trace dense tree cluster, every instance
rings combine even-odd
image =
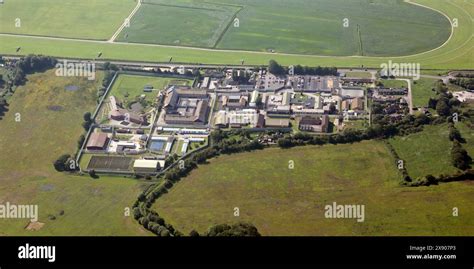
[[[333,67],[323,67],[319,66],[315,67],[302,66],[300,65],[292,66],[292,71],[288,67],[284,67],[273,60],[269,60],[268,71],[273,74],[279,76],[290,74],[297,75],[302,75],[325,76],[330,76],[330,75],[334,76],[338,75],[337,68]]]
[[[271,74],[279,76],[288,74],[284,67],[279,64],[275,61],[273,60],[271,60],[269,61],[268,70]]]
[[[250,73],[243,71],[238,72],[237,70],[233,70],[232,73],[232,80],[237,83],[240,84],[248,84],[251,77]]]
[[[396,123],[391,123],[382,119],[365,130],[346,129],[341,133],[329,135],[312,135],[304,133],[297,133],[293,135],[289,134],[278,140],[278,145],[282,148],[290,148],[295,146],[310,145],[337,144],[341,144],[352,143],[367,140],[381,138],[379,139],[391,137],[397,135],[404,135],[417,132],[423,130],[423,125],[430,123],[430,119],[422,113],[416,116],[410,115],[405,116],[402,120]]]
[[[104,67],[103,65],[104,71],[104,77],[101,84],[102,84],[97,93],[97,102],[99,103],[101,99],[105,94],[108,87],[111,82],[117,71],[117,67],[116,66],[109,63],[104,63]]]
[[[461,133],[455,127],[453,123],[449,123],[448,127],[449,131],[449,140],[451,141],[455,141],[455,140],[461,143],[465,143],[465,141],[462,137]]]
[[[144,227],[148,230],[159,236],[165,237],[172,236],[180,236],[183,235],[170,224],[167,224],[163,218],[159,216],[159,214],[151,210],[147,207],[140,207],[138,202],[134,206],[132,211],[134,219],[138,221],[140,225]]]
[[[457,181],[472,180],[473,177],[474,179],[474,171],[472,170],[467,170],[455,174],[453,175],[441,175],[437,177],[436,177],[432,175],[428,175],[418,179],[416,181],[410,182],[404,182],[403,185],[411,187],[428,186],[432,185],[436,185],[440,183],[454,182]]]
[[[230,237],[256,237],[261,236],[256,227],[249,223],[237,223],[232,225],[224,224],[216,225],[209,228],[209,229],[205,236],[213,237],[217,236]]]
[[[28,55],[17,62],[14,69],[12,73],[13,74],[12,79],[12,84],[16,86],[24,84],[26,80],[26,75],[31,74],[37,72],[45,72],[43,71],[53,68],[57,64],[57,60],[54,58],[49,56],[35,55]]]
[[[437,98],[430,98],[428,104],[429,108],[435,109],[439,116],[444,117],[448,117],[453,115],[453,113],[458,112],[457,108],[460,104],[459,100],[458,100],[449,92],[447,87],[442,81],[438,81],[435,86],[435,90],[437,94]]]
[[[53,165],[56,170],[56,171],[60,172],[69,171],[74,171],[77,169],[74,158],[71,155],[67,154],[63,154],[65,155],[61,155],[56,161],[54,161]]]
[[[5,98],[4,97],[0,97],[0,116],[2,115],[5,110],[6,112],[6,110],[8,106],[8,104]]]
[[[457,85],[468,90],[474,91],[474,78],[472,77],[462,77],[460,78],[450,79],[450,83]]]
[[[467,152],[462,146],[460,142],[454,139],[453,144],[451,150],[452,164],[459,169],[464,170],[470,169],[471,165],[472,159]]]
[[[87,132],[94,122],[94,119],[93,121],[92,116],[90,112],[86,112],[83,116],[83,120],[84,120],[82,124],[82,125],[86,132]]]

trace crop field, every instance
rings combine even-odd
[[[430,174],[436,176],[443,174],[448,175],[456,173],[458,169],[454,167],[451,163],[450,151],[453,143],[449,140],[449,131],[446,124],[441,125],[427,126],[422,132],[413,134],[405,137],[399,137],[389,140],[400,157],[404,162],[409,174],[413,178],[422,177]]]
[[[29,76],[26,85],[19,87],[9,101],[9,110],[0,122],[0,144],[3,152],[0,156],[0,203],[10,202],[16,204],[37,204],[39,209],[39,221],[45,225],[38,231],[26,231],[28,220],[0,220],[0,235],[62,235],[66,236],[79,235],[150,235],[129,217],[124,217],[124,209],[131,206],[140,192],[146,187],[146,183],[140,183],[131,179],[102,176],[98,179],[93,179],[88,176],[75,176],[65,173],[56,172],[53,167],[53,162],[62,154],[75,152],[77,148],[77,140],[84,131],[81,125],[84,112],[93,111],[96,105],[97,91],[103,76],[99,72],[95,81],[89,81],[85,78],[57,77],[52,70],[46,72]],[[71,85],[79,87],[77,91],[69,91],[64,88]],[[21,113],[21,122],[15,121],[15,113]]]
[[[364,46],[365,55],[356,57],[342,56],[329,57],[313,55],[299,55],[287,48],[292,54],[283,53],[274,47],[275,53],[263,51],[269,47],[263,42],[261,51],[254,52],[235,50],[221,50],[160,45],[125,43],[113,43],[102,41],[70,40],[41,37],[0,35],[0,53],[12,55],[24,55],[32,53],[62,57],[85,58],[90,59],[96,57],[98,52],[102,52],[103,59],[168,62],[171,56],[174,62],[237,65],[244,61],[245,64],[254,65],[266,65],[270,59],[276,60],[280,63],[286,65],[300,64],[313,66],[317,65],[326,66],[357,67],[380,67],[380,63],[386,63],[390,60],[407,63],[420,63],[422,69],[474,69],[472,58],[474,47],[472,16],[469,12],[472,8],[472,3],[462,0],[417,0],[412,1],[437,10],[445,14],[451,19],[456,18],[459,26],[455,28],[450,39],[444,46],[428,52],[409,56],[397,57],[374,57],[368,56],[368,46]],[[408,44],[420,44],[418,38],[424,35],[418,35],[410,37],[404,36],[402,31],[396,40],[409,40]],[[400,47],[391,49],[392,45],[382,42],[388,50],[404,50]],[[227,39],[223,38],[220,43],[224,45]],[[240,28],[244,28],[244,23],[241,19]],[[416,12],[419,7],[411,6]],[[411,52],[420,51],[413,47]],[[396,27],[397,20],[391,27]],[[376,34],[371,38],[379,38]],[[324,36],[324,40],[332,38]],[[333,49],[339,49],[336,44]],[[279,41],[272,43],[278,45]],[[298,47],[305,49],[304,45]],[[378,53],[375,49],[373,53]]]
[[[195,229],[201,233],[216,223],[231,223],[241,221],[248,221],[253,223],[263,235],[474,235],[474,228],[470,222],[474,216],[474,208],[470,205],[474,200],[474,189],[465,187],[471,182],[458,182],[428,187],[412,188],[402,187],[398,184],[400,176],[395,168],[394,161],[383,142],[370,141],[348,145],[309,146],[285,150],[273,148],[255,152],[221,156],[200,167],[173,187],[169,193],[159,198],[154,205],[155,210],[176,228],[185,233]],[[365,204],[365,221],[360,223],[353,219],[328,219],[324,217],[324,206],[334,202],[341,204]],[[460,218],[450,217],[453,206],[458,206],[464,217]],[[239,207],[240,217],[234,217],[234,207]],[[294,169],[288,169],[289,160],[294,160]]]
[[[112,36],[132,10],[136,3],[132,0],[83,0],[79,1],[73,0],[18,0],[10,1],[6,0],[0,7],[0,33],[5,33],[31,35],[75,38],[107,40]],[[16,24],[18,18],[20,24]]]

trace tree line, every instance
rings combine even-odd
[[[288,74],[293,75],[302,75],[325,76],[338,76],[337,67],[323,67],[319,66],[315,67],[312,67],[297,65],[289,67],[284,67],[274,60],[270,60],[268,66],[268,71],[272,74],[279,76],[288,75]]]

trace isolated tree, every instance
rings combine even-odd
[[[86,132],[87,131],[88,131],[90,127],[92,124],[92,122],[88,121],[84,121],[82,124],[82,125]]]
[[[268,71],[273,74],[278,76],[279,75],[284,75],[285,73],[285,69],[279,64],[275,61],[270,59],[268,67]]]
[[[206,235],[211,237],[216,236],[239,237],[256,237],[261,236],[256,227],[253,225],[249,223],[238,223],[233,225],[223,224],[217,225],[210,227]]]
[[[85,140],[85,136],[83,135],[82,135],[79,137],[78,144],[77,144],[79,149],[81,148]]]
[[[190,237],[199,237],[200,235],[196,230],[192,230],[189,234]]]
[[[91,113],[89,112],[85,112],[87,113],[84,113],[83,117],[84,121],[89,122],[91,121]]]
[[[93,178],[96,178],[97,176],[95,170],[91,169],[90,171],[89,169],[89,176]]]
[[[68,154],[63,154],[65,155],[61,155],[53,164],[55,169],[60,172],[67,171],[69,170],[68,160],[69,160],[71,156]]]
[[[462,137],[460,133],[456,128],[452,127],[451,126],[449,134],[449,138],[451,141],[455,141],[455,140],[459,142],[462,142],[463,141]]]
[[[278,140],[278,143],[279,147],[284,148],[289,148],[295,145],[293,143],[291,139],[292,138],[282,138]]]

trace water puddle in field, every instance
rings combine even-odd
[[[55,105],[50,106],[46,107],[49,109],[47,110],[56,111],[62,111],[63,109],[63,107],[61,106]]]
[[[79,87],[74,85],[68,85],[70,86],[66,86],[65,89],[68,91],[75,91],[79,90]]]
[[[41,185],[40,188],[42,191],[50,191],[54,190],[54,188],[55,186],[51,184],[43,184],[45,185]]]

